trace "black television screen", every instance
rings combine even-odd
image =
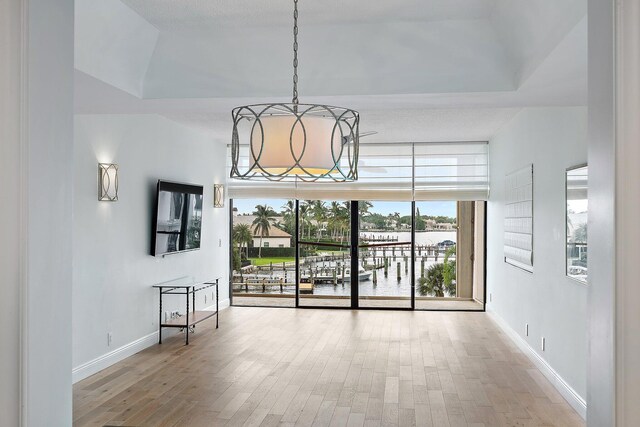
[[[164,181],[159,180],[157,185],[156,206],[153,224],[152,236],[151,255],[160,256],[167,254],[199,249],[201,244],[201,232],[203,197],[203,186]]]

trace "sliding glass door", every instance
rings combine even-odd
[[[358,285],[359,307],[380,308],[412,308],[412,225],[412,202],[396,202],[360,201],[358,205],[359,227],[359,278]]]
[[[330,201],[304,200],[299,202],[298,219],[298,235],[299,281],[298,289],[299,307],[351,307],[351,205],[349,201]]]
[[[232,220],[232,266],[231,285],[232,305],[284,307],[313,307],[442,310],[483,310],[484,303],[484,202],[427,202],[284,200],[234,201]]]
[[[233,305],[255,306],[295,307],[296,286],[295,275],[296,268],[295,247],[295,226],[296,204],[295,200],[271,199],[262,200],[256,199],[240,199],[232,201],[231,234],[231,283],[230,290]]]

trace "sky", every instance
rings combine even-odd
[[[422,215],[441,216],[456,217],[456,201],[430,201],[428,202],[416,202],[416,205]],[[265,204],[269,206],[278,212],[282,210],[282,206],[287,202],[283,199],[233,199],[233,206],[237,207],[240,214],[252,214],[256,205]],[[373,202],[374,207],[370,209],[370,212],[385,215],[391,214],[398,211],[402,216],[409,215],[411,206],[410,202]]]

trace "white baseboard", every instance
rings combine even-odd
[[[230,300],[228,297],[227,299],[220,301],[219,302],[219,310],[222,310],[230,306]],[[202,309],[202,310],[207,311],[215,311],[215,304],[214,304],[212,305],[211,305]]]
[[[158,342],[158,330],[140,338],[92,360],[72,369],[72,381],[74,384],[104,369],[153,345]],[[230,299],[226,299],[219,302],[219,309],[222,310],[230,306]],[[202,308],[206,311],[211,311],[215,310],[215,304],[205,308]],[[163,338],[167,332],[163,330]]]
[[[157,343],[158,341],[158,330],[152,333],[138,339],[121,347],[83,364],[77,367],[72,370],[72,381],[74,384],[104,369]]]
[[[549,363],[545,360],[514,330],[494,311],[490,310],[487,306],[487,312],[494,321],[514,342],[552,384],[576,412],[584,419],[586,419],[586,401],[553,369]]]

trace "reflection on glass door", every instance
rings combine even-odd
[[[408,202],[379,202],[359,201],[359,283],[358,287],[359,307],[398,308],[411,308],[412,288],[412,258],[411,254],[412,240],[412,204]]]
[[[299,306],[304,307],[320,306],[325,307],[351,307],[351,258],[350,254],[351,226],[350,201],[329,201],[304,200],[299,202],[298,221],[299,284],[298,288]]]

